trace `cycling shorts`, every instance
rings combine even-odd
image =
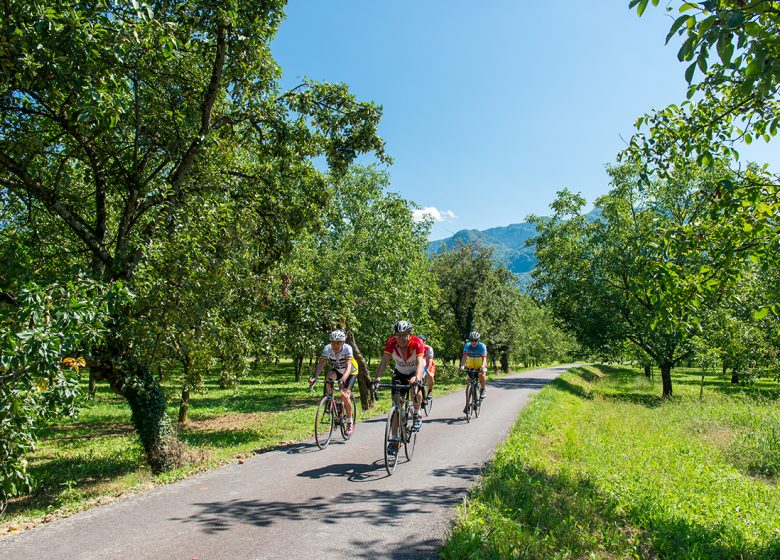
[[[468,356],[466,360],[465,367],[468,369],[482,369],[483,357],[479,356],[475,357]]]
[[[343,390],[352,390],[353,387],[357,379],[357,375],[351,374],[346,382]],[[343,374],[338,372],[336,369],[331,369],[328,373],[329,376],[332,372],[335,375],[336,379],[342,379]]]
[[[416,373],[406,374],[401,373],[396,370],[393,375],[392,381],[401,384],[411,384],[414,382]],[[393,388],[392,393],[393,397],[397,393],[404,395],[408,394],[408,389],[401,389],[397,391]]]

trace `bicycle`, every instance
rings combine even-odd
[[[397,437],[404,446],[404,452],[408,462],[412,459],[416,445],[417,433],[413,428],[414,420],[414,409],[410,390],[415,384],[401,384],[394,382],[390,384],[375,384],[376,387],[385,388],[391,388],[396,395],[387,417],[384,441],[384,451],[385,467],[389,475],[393,475],[398,459],[398,449],[395,454],[388,453],[388,447],[391,441],[393,422],[397,427]],[[406,390],[406,396],[402,398],[398,397],[398,390]]]
[[[473,413],[474,418],[478,418],[481,409],[480,386],[478,376],[480,369],[465,369],[469,380],[466,387],[466,400],[467,402],[465,414],[467,422],[470,422],[470,417]]]
[[[428,390],[427,385],[427,378],[423,378],[423,380],[420,388],[422,393],[422,400],[421,407],[426,417],[430,415],[433,405],[433,398]]]
[[[315,430],[314,428],[315,441],[319,449],[325,449],[331,441],[334,428],[338,424],[343,439],[346,441],[350,439],[352,435],[346,433],[348,418],[340,395],[337,399],[334,393],[336,381],[332,379],[325,379],[324,383],[330,387],[330,391],[323,396],[318,406],[315,418]],[[356,404],[354,395],[350,394],[350,401],[352,405],[352,425],[355,426],[356,414]],[[310,392],[314,384],[313,382],[309,387]]]

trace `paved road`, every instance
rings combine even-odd
[[[385,420],[384,416],[359,424],[351,441],[344,443],[338,434],[328,448],[320,452],[312,441],[288,446],[181,482],[157,488],[138,496],[87,511],[0,541],[0,560],[20,560],[48,558],[87,559],[123,558],[164,560],[281,559],[313,558],[322,559],[364,558],[374,560],[398,558],[435,558],[453,514],[453,506],[460,503],[499,443],[504,439],[529,397],[567,368],[562,366],[507,376],[491,382],[480,418],[465,424],[462,392],[438,398],[418,437],[415,455],[409,463],[402,454],[393,477],[385,473],[382,450]]]

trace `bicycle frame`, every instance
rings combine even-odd
[[[414,384],[400,384],[396,382],[390,384],[377,384],[381,388],[392,388],[394,393],[393,403],[388,413],[385,432],[384,447],[385,466],[389,475],[393,474],[399,454],[388,454],[387,447],[391,439],[394,422],[396,427],[399,444],[403,443],[407,462],[412,459],[416,443],[417,432],[412,429],[414,410],[411,390]],[[400,395],[401,390],[407,391],[405,396]]]
[[[346,430],[347,419],[343,401],[341,395],[337,396],[334,391],[338,389],[336,380],[326,378],[324,381],[326,388],[325,393],[319,403],[315,417],[315,425],[314,429],[315,441],[317,445],[320,449],[324,449],[329,444],[332,437],[332,433],[335,425],[339,426],[342,437],[345,441],[351,439],[351,434],[347,434]],[[356,403],[353,395],[349,395],[352,405],[352,416],[353,426],[356,419]],[[330,385],[330,391],[326,390]],[[310,392],[313,385],[313,383],[310,387]]]

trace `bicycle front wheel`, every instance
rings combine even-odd
[[[472,409],[471,389],[471,385],[467,385],[466,390],[466,397],[465,418],[467,423],[471,422],[470,421],[470,416]]]
[[[480,410],[481,402],[479,395],[479,386],[476,382],[472,387],[472,407],[473,413],[475,418],[478,418]]]
[[[387,418],[384,442],[384,456],[386,469],[389,475],[392,475],[397,464],[399,447],[400,441],[394,441],[395,453],[389,453],[387,448],[391,445],[392,425],[394,422],[398,431],[401,431],[399,410],[397,406],[393,406]]]
[[[334,426],[334,404],[328,396],[324,396],[319,404],[315,418],[315,442],[320,449],[325,449],[331,440]]]
[[[408,461],[412,460],[415,448],[417,436],[417,432],[413,430],[413,423],[414,421],[412,408],[406,410],[406,421],[404,427],[404,445],[405,455]]]
[[[433,400],[427,390],[424,390],[423,393],[424,393],[422,401],[422,408],[424,412],[426,417],[430,415],[432,408],[433,404]]]

